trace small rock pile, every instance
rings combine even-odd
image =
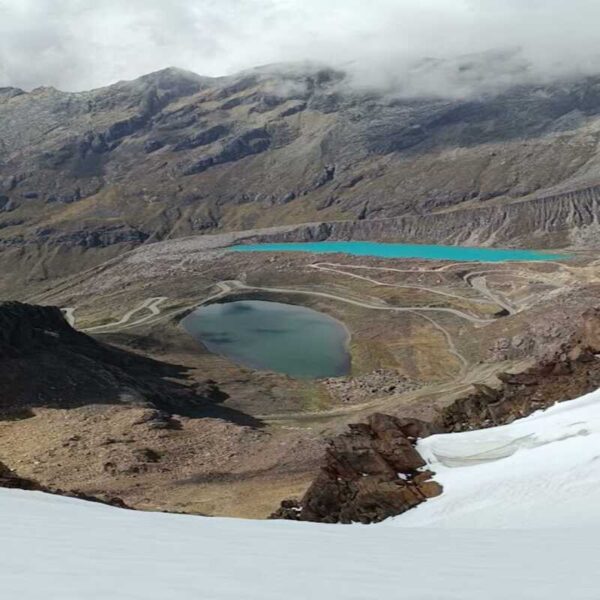
[[[439,495],[442,491],[441,486],[431,479],[433,473],[422,468],[427,465],[415,448],[416,439],[437,433],[431,424],[413,419],[404,419],[377,413],[369,417],[367,423],[351,424],[348,431],[329,441],[323,466],[301,501],[286,500],[270,518],[331,523],[374,523],[407,511],[428,499]]]
[[[357,377],[326,378],[324,382],[330,392],[343,403],[357,403],[364,402],[367,396],[379,397],[388,396],[418,389],[420,384],[393,370],[378,369]]]

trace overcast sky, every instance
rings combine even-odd
[[[357,82],[376,85],[403,76],[407,63],[425,57],[450,58],[486,50],[508,48],[518,52],[519,62],[531,78],[600,71],[600,0],[0,0],[0,84],[29,88],[48,84],[64,90],[84,90],[135,77],[170,65],[185,68],[204,75],[219,75],[273,62],[312,60],[345,65],[353,71]]]

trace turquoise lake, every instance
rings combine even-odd
[[[271,243],[240,245],[230,246],[229,250],[237,252],[301,252],[321,254],[333,254],[337,253],[358,256],[368,256],[382,258],[403,258],[458,261],[489,262],[522,261],[545,261],[569,258],[567,255],[530,250],[512,249],[503,249],[468,247],[433,245],[421,245],[356,241],[327,241],[323,242],[279,243]]]
[[[343,324],[330,316],[305,307],[266,301],[236,301],[227,303],[219,303],[200,307],[183,319],[181,324],[186,331],[206,347],[210,352],[224,356],[236,363],[255,369],[279,372],[296,378],[311,379],[341,376],[349,374],[351,361],[348,349],[349,333]]]

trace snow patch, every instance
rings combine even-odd
[[[532,529],[539,528],[600,527],[600,390],[573,401],[562,403],[505,426],[462,433],[437,435],[420,441],[417,448],[427,462],[427,467],[436,473],[435,478],[445,488],[442,495],[393,520],[393,524],[400,527],[489,528]]]

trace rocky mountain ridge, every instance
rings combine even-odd
[[[443,490],[414,446],[417,440],[434,434],[476,430],[505,425],[539,411],[597,390],[600,386],[600,309],[596,307],[582,314],[574,331],[558,347],[552,348],[532,367],[521,373],[500,373],[500,386],[495,388],[475,383],[473,391],[449,403],[432,423],[377,413],[369,416],[364,423],[351,424],[348,431],[330,439],[319,472],[302,498],[298,500],[285,500],[271,518],[320,522],[371,523],[404,513],[430,498],[440,495]]]
[[[580,316],[578,325],[568,338],[561,343],[549,348],[544,356],[532,367],[521,373],[504,373],[499,376],[501,384],[498,388],[477,384],[473,392],[451,404],[440,413],[437,425],[445,431],[451,432],[485,428],[509,423],[516,419],[526,417],[538,410],[546,409],[554,404],[590,393],[600,387],[600,308],[596,307],[586,311]]]
[[[66,93],[45,87],[28,92],[4,87],[0,94],[0,262],[8,279],[48,279],[86,268],[140,244],[189,235],[307,223],[328,223],[320,233],[333,237],[380,237],[417,241],[440,239],[454,243],[525,244],[533,233],[536,245],[562,246],[581,242],[578,231],[596,225],[600,127],[600,78],[519,87],[469,98],[402,98],[389,93],[353,89],[345,73],[331,68],[279,66],[222,78],[207,78],[173,68],[90,92]]]

